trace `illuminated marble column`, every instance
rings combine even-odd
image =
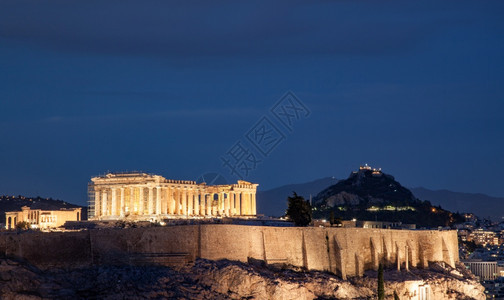
[[[200,193],[200,202],[201,200],[200,207],[200,213],[198,213],[202,216],[205,216],[206,214],[206,201],[205,194],[204,190],[201,190]]]
[[[248,215],[252,215],[252,193],[248,192],[247,191],[248,211]]]
[[[219,215],[225,216],[225,194],[224,192],[220,192],[219,195],[220,200],[219,203]]]
[[[251,215],[251,193],[247,191],[246,193],[247,209],[247,215]]]
[[[101,215],[104,216],[108,215],[107,210],[107,200],[108,194],[107,190],[104,190],[102,194],[101,212]]]
[[[229,212],[229,216],[232,216],[233,214],[234,205],[232,197],[232,192],[231,190],[228,194]]]
[[[252,193],[248,192],[247,193],[247,199],[248,203],[247,201],[248,209],[248,215],[252,215]]]
[[[188,199],[187,210],[187,214],[188,216],[192,216],[193,214],[194,195],[194,194],[192,190],[189,190],[188,193]]]
[[[213,198],[213,194],[207,194],[206,197],[206,214],[207,216],[211,216],[212,214]]]
[[[172,187],[171,190],[171,200],[170,209],[172,209],[172,210],[171,214],[175,214],[174,215],[178,214],[178,206],[177,191],[175,187]]]
[[[169,189],[165,187],[164,190],[165,190],[164,195],[165,195],[163,200],[162,201],[162,214],[168,214],[169,198]]]
[[[178,198],[177,204],[178,202],[178,214],[180,215],[184,215],[183,206],[183,190],[180,188],[178,188],[177,193],[178,193],[177,200]]]
[[[250,192],[249,196],[250,198],[250,215],[255,215],[254,210],[254,203],[253,194],[254,196],[253,192]]]
[[[180,215],[181,213],[181,195],[180,188],[176,187],[174,191],[175,211],[175,215]]]
[[[159,187],[156,187],[156,206],[155,204],[156,211],[156,215],[162,214],[161,213],[161,187],[157,186]]]
[[[197,190],[193,190],[192,205],[193,205],[192,210],[193,208],[192,215],[199,215],[198,208],[199,210],[199,195]]]
[[[183,189],[182,194],[182,199],[181,197],[182,205],[182,210],[181,214],[183,215],[187,215],[187,193],[186,189]]]
[[[197,190],[196,190],[194,194],[194,215],[200,215],[199,198],[199,194]]]
[[[234,194],[236,209],[236,213],[237,215],[241,215],[242,214],[241,211],[241,193],[239,192],[235,193]]]
[[[134,210],[134,187],[130,187],[130,197],[129,202],[130,202],[128,207],[130,214],[132,214]]]
[[[228,194],[224,194],[225,199],[224,200],[224,212],[225,216],[230,216],[230,193],[226,193]]]
[[[171,206],[172,202],[172,198],[171,189],[168,185],[167,190],[167,212],[168,214],[172,214]]]
[[[176,207],[176,203],[174,197],[174,191],[173,187],[170,187],[169,190],[169,214],[175,214]]]
[[[95,193],[95,198],[94,202],[95,207],[94,212],[94,217],[96,218],[100,216],[101,214],[101,196],[100,191],[96,190]]]
[[[139,190],[139,202],[138,209],[139,215],[144,215],[145,213],[145,208],[144,191],[144,187],[140,187]]]
[[[220,205],[219,197],[220,197],[218,192],[217,195],[217,202],[215,206],[215,194],[213,194],[212,199],[212,208],[211,213],[212,211],[212,216],[216,216],[219,215]]]
[[[251,194],[252,202],[251,211],[252,215],[256,215],[257,214],[256,209],[256,196],[255,192],[252,192]]]
[[[234,196],[234,192],[230,191],[229,194],[229,198],[230,212],[230,216],[236,215],[235,214],[235,209]]]
[[[117,214],[117,202],[116,204],[117,198],[117,190],[116,188],[112,188],[112,192],[111,207],[111,215],[116,216]]]
[[[223,214],[223,195],[220,191],[218,194],[217,192],[217,207],[216,214],[220,216],[221,215]]]
[[[246,215],[248,214],[247,197],[247,193],[245,192],[241,192],[241,201],[242,211],[242,215]]]
[[[120,216],[123,217],[124,217],[125,207],[125,190],[122,186],[122,188],[120,188]]]
[[[149,214],[149,215],[153,213],[153,198],[154,200],[153,195],[153,187],[148,187],[148,209],[147,214]]]
[[[246,203],[245,194],[242,190],[242,192],[240,192],[240,202],[241,208],[240,215],[246,215]]]

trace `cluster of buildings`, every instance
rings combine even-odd
[[[372,171],[372,176],[379,177],[383,175],[381,168],[373,168],[366,163],[365,165],[359,167],[359,171]],[[353,173],[355,174],[359,172],[355,171]]]
[[[472,273],[478,277],[486,289],[487,297],[494,299],[504,299],[504,222],[499,223],[486,220],[481,220],[472,214],[463,214],[467,222],[457,225],[459,241],[460,241],[460,256],[466,268],[470,269]]]
[[[340,223],[331,225],[331,223],[323,218],[323,220],[319,219],[313,219],[313,227],[333,227],[331,226],[346,228],[363,228],[386,229],[405,229],[412,230],[416,229],[416,224],[408,224],[400,222],[384,221],[376,221],[358,220],[354,219],[350,220],[342,220]]]
[[[458,230],[458,234],[460,241],[465,242],[470,242],[474,244],[479,247],[485,247],[498,246],[504,244],[504,222],[499,223],[497,222],[492,222],[488,220],[481,220],[472,214],[464,214],[465,220],[467,221],[461,224],[457,224],[456,227]]]
[[[495,231],[482,228],[477,228],[472,230],[466,229],[459,229],[459,235],[460,239],[465,242],[473,242],[477,245],[482,246],[497,246],[504,243],[504,229],[499,229]]]

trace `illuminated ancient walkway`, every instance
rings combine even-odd
[[[110,220],[128,218],[149,219],[202,217],[233,216],[256,216],[256,192],[258,184],[253,184],[249,182],[239,180],[236,184],[210,186],[204,183],[198,184],[194,181],[170,180],[158,175],[152,175],[144,173],[111,173],[101,176],[92,178],[89,187],[89,213],[90,219],[99,220]]]

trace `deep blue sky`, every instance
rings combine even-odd
[[[328,176],[343,178],[364,162],[381,168],[405,185],[503,196],[504,144],[504,1],[292,1],[239,3],[235,1],[180,1],[0,0],[0,194],[42,195],[81,204],[86,202],[86,185],[90,177],[107,171],[140,170],[160,174],[168,178],[194,180],[204,172],[218,172],[235,181],[219,160],[262,116],[271,116],[269,110],[285,92],[292,90],[312,113],[296,122],[292,131],[284,131],[286,139],[273,150],[247,178],[265,190],[282,184],[302,182]]]

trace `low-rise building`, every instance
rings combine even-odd
[[[343,221],[342,222],[342,227],[349,228],[353,227],[366,228],[390,229],[416,229],[416,224],[404,224],[401,222],[374,221],[356,220],[351,220],[345,221],[347,220]]]
[[[483,261],[479,259],[471,259],[467,260],[463,260],[461,261],[467,268],[471,270],[472,273],[480,278],[480,280],[493,280],[500,277],[500,273],[501,269],[498,265],[497,261]]]
[[[62,226],[67,221],[80,221],[82,216],[81,213],[82,208],[62,208],[58,210],[52,210],[32,209],[27,206],[23,206],[20,211],[16,211],[6,212],[6,222],[5,229],[15,229],[17,224],[22,222],[26,222],[30,228],[39,229],[56,228]]]

